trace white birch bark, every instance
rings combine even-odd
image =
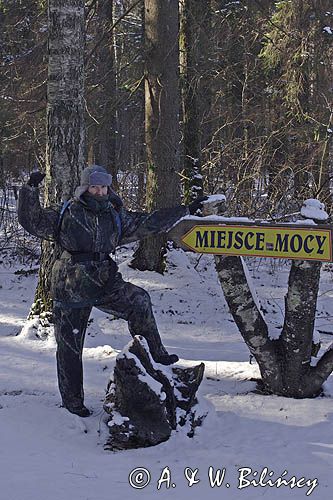
[[[85,23],[84,0],[49,0],[48,7],[48,73],[47,96],[47,137],[46,160],[46,184],[45,201],[46,205],[70,198],[79,182],[79,175],[84,165],[85,128],[84,123],[84,63]],[[56,257],[57,250],[52,243],[43,242],[39,277],[32,314],[49,313],[45,315],[51,318],[52,300],[50,293],[50,280],[52,266]]]
[[[84,0],[49,0],[48,11],[48,56],[47,115],[47,163],[46,167],[47,177],[47,200],[57,201],[69,198],[78,183],[80,171],[84,166],[85,131],[84,122],[84,61],[85,27]]]

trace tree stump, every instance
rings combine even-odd
[[[196,427],[201,424],[206,415],[198,412],[196,393],[203,377],[204,369],[204,363],[189,368],[173,367],[166,367],[153,361],[146,340],[141,336],[136,336],[117,357],[116,364],[104,403],[104,409],[109,416],[107,420],[110,435],[105,445],[105,449],[112,450],[118,450],[153,446],[167,440],[176,428],[188,424],[187,435],[193,437]]]

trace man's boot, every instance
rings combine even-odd
[[[82,417],[88,417],[93,413],[87,407],[82,404],[81,406],[78,406],[64,405],[64,409],[65,407],[69,412],[79,416]]]

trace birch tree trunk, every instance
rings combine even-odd
[[[46,182],[45,197],[45,205],[58,203],[71,197],[75,188],[78,184],[80,172],[84,166],[85,129],[84,124],[84,63],[85,23],[84,0],[49,0],[48,9],[48,57],[47,114]],[[39,279],[35,299],[36,308],[33,312],[38,314],[51,310],[52,301],[50,295],[50,276],[52,265],[56,257],[57,251],[56,245],[44,242],[42,246],[42,253]]]
[[[180,203],[179,178],[177,174],[179,170],[179,91],[178,87],[179,79],[179,62],[178,37],[179,25],[178,0],[163,1],[157,0],[145,0],[145,71],[146,75],[145,84],[145,135],[147,163],[147,208],[149,212],[162,208],[171,207]],[[163,249],[165,242],[165,236],[157,236],[144,239],[135,254],[131,266],[141,270],[154,270],[158,272],[163,272]]]

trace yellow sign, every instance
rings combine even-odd
[[[269,257],[306,260],[331,261],[332,254],[331,233],[330,229],[321,229],[313,227],[289,227],[273,226],[268,227],[262,226],[205,225],[192,227],[182,238],[182,242],[193,251],[200,253],[246,256]]]

